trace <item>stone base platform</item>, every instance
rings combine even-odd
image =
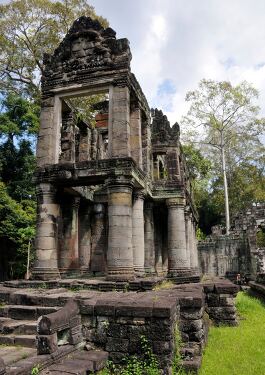
[[[25,320],[36,321],[40,316],[59,309],[67,303],[70,299],[74,299],[78,304],[81,316],[82,333],[84,344],[108,353],[109,357],[114,363],[119,364],[128,355],[136,355],[141,357],[142,349],[141,337],[145,337],[157,359],[164,374],[170,374],[175,351],[180,350],[183,366],[187,371],[191,370],[197,372],[200,366],[203,349],[206,345],[210,318],[217,324],[236,325],[237,321],[234,301],[238,288],[228,280],[216,280],[212,282],[177,285],[167,289],[160,288],[140,292],[119,290],[103,292],[96,290],[92,290],[68,288],[43,288],[40,286],[34,289],[31,281],[28,288],[15,288],[16,282],[8,282],[0,286],[0,339],[8,341],[10,333],[5,327],[14,327],[17,331],[11,332],[11,336],[20,332],[25,333],[19,327],[18,321],[23,328]],[[177,330],[181,338],[182,344],[181,348],[176,348],[176,341]],[[39,364],[44,359],[45,355],[38,355]],[[57,361],[53,360],[49,365],[50,367]],[[34,364],[31,360],[27,359],[27,363]],[[58,364],[58,369],[62,368],[63,364]],[[10,374],[21,374],[18,372],[10,372]]]
[[[111,291],[133,291],[142,292],[150,290],[159,285],[165,280],[169,280],[176,284],[180,284],[199,283],[201,280],[199,273],[189,273],[172,277],[159,276],[138,277],[133,280],[121,282],[122,281],[108,281],[104,276],[98,277],[72,278],[67,278],[43,281],[41,280],[16,280],[6,281],[1,285],[11,288],[43,288],[47,289],[62,288],[77,290],[96,290],[104,292]]]
[[[136,291],[141,292],[145,291],[150,290],[162,283],[162,281],[166,278],[153,276],[151,277],[137,278],[131,281],[122,282],[116,281],[109,281],[104,277],[82,278],[67,278],[56,280],[43,281],[37,280],[17,280],[5,281],[2,285],[6,287],[13,288],[41,288],[45,289],[64,288],[75,290],[96,290],[104,292],[111,291]]]

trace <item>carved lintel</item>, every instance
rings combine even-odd
[[[172,198],[166,199],[166,204],[168,208],[183,208],[184,210],[185,204],[186,202],[184,197],[175,197],[177,198]]]

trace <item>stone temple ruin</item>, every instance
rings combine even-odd
[[[42,107],[37,149],[37,172],[35,176],[38,201],[38,215],[36,245],[36,261],[33,272],[33,278],[45,280],[74,275],[106,275],[108,280],[131,280],[137,276],[152,275],[164,275],[185,280],[198,280],[198,257],[195,233],[196,217],[184,156],[181,151],[179,137],[180,130],[177,122],[172,128],[162,112],[156,109],[151,111],[139,84],[130,70],[131,54],[128,39],[116,39],[115,32],[110,28],[104,29],[98,22],[82,16],[75,22],[62,42],[52,56],[45,55],[45,69],[42,79]],[[80,119],[67,100],[74,97],[88,96],[105,93],[108,99],[94,105],[96,113],[93,125]]]
[[[228,235],[223,234],[224,229],[220,226],[214,226],[212,229],[212,234],[198,244],[198,249],[200,269],[202,273],[211,276],[228,277],[232,279],[238,274],[249,279],[255,280],[260,273],[265,273],[265,244],[258,241],[256,237],[265,232],[265,204],[257,204],[239,213],[233,219],[230,234]]]
[[[105,367],[108,358],[118,365],[129,355],[143,356],[141,338],[145,337],[158,363],[161,374],[171,375],[177,350],[181,356],[181,364],[185,370],[199,372],[203,350],[206,344],[210,319],[217,325],[237,326],[237,315],[234,301],[238,288],[228,280],[215,279],[208,282],[200,282],[200,275],[195,230],[197,215],[194,207],[187,169],[180,145],[178,123],[171,127],[161,110],[150,110],[138,82],[130,70],[131,56],[128,39],[116,39],[114,31],[110,28],[104,29],[98,22],[82,16],[75,22],[62,42],[51,56],[45,56],[45,69],[42,79],[42,99],[41,122],[38,140],[36,181],[38,205],[37,233],[35,242],[36,260],[32,273],[32,280],[10,280],[0,284],[0,346],[0,375],[57,374],[93,374]],[[102,98],[94,103],[91,120],[86,122],[74,108],[72,98],[85,97]],[[166,276],[173,281],[167,288],[160,284]],[[176,338],[178,330],[182,341],[181,349]],[[17,350],[17,345],[23,348],[22,352]]]

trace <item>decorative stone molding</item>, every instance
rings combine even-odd
[[[175,208],[182,207],[183,207],[184,210],[185,202],[185,198],[181,197],[177,197],[175,198],[170,198],[166,199],[166,203],[167,207],[172,208],[177,207]]]

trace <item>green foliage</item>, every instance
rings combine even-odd
[[[263,230],[259,230],[257,233],[257,246],[258,248],[263,247],[265,248],[265,231]]]
[[[94,117],[97,111],[94,110],[93,105],[97,103],[106,100],[106,95],[104,94],[99,94],[97,95],[93,95],[85,97],[79,97],[67,99],[67,103],[77,111],[77,116],[78,120],[82,120],[88,123],[93,127],[96,123]]]
[[[34,237],[35,231],[35,222],[36,218],[35,209],[35,202],[31,200],[25,200],[19,203],[10,197],[7,191],[7,189],[4,183],[0,181],[0,234],[1,248],[3,252],[8,251],[13,248],[14,250],[13,259],[16,264],[15,268],[13,271],[13,276],[20,277],[25,273],[26,269],[27,257],[26,255],[29,241]]]
[[[0,180],[6,184],[7,190],[11,197],[21,202],[23,200],[34,199],[35,193],[34,187],[32,181],[33,175],[35,168],[35,156],[32,151],[30,142],[26,140],[21,140],[18,144],[16,148],[13,144],[8,141],[0,146]]]
[[[203,156],[202,152],[198,147],[196,148],[194,144],[184,144],[182,147],[185,157],[189,172],[190,178],[193,180],[198,179],[202,179],[207,178],[211,169],[211,163],[208,159]]]
[[[255,203],[265,202],[265,168],[264,170],[265,160],[263,155],[263,159],[264,164],[262,164],[262,153],[260,156],[260,165],[256,162],[245,162],[241,163],[237,166],[235,166],[229,175],[228,184],[229,182],[229,192],[231,204],[231,212],[236,213],[241,210]]]
[[[35,366],[34,366],[31,371],[31,375],[38,375],[40,372],[40,365],[39,364]]]
[[[202,228],[197,228],[196,233],[196,237],[200,242],[200,240],[204,240],[206,237],[206,236],[201,229]]]
[[[123,366],[118,366],[109,361],[107,367],[99,373],[102,375],[160,375],[161,371],[156,357],[153,353],[149,342],[144,335],[140,337],[141,352],[141,356],[136,356],[136,355],[125,357]],[[178,329],[176,326],[175,333],[175,337],[176,351],[172,369],[173,371],[172,375],[186,375],[180,365],[181,359],[179,349],[181,345],[181,341]]]
[[[191,171],[191,176],[196,176],[193,183],[194,195],[200,218],[200,227],[204,233],[210,233],[211,226],[219,223],[224,216],[225,199],[229,201],[229,205],[232,215],[255,202],[265,202],[265,182],[264,163],[265,148],[260,136],[264,130],[265,118],[258,118],[259,108],[256,104],[258,93],[247,81],[233,87],[230,82],[218,82],[204,79],[200,81],[198,89],[187,94],[186,99],[191,105],[187,115],[183,120],[183,127],[186,131],[183,138],[186,143],[184,150],[187,155],[187,162]],[[203,158],[209,163],[207,172],[204,176],[200,171],[205,165]],[[228,193],[224,195],[225,185]],[[225,181],[224,172],[227,182]]]
[[[208,343],[203,356],[202,367],[199,373],[201,375],[252,375],[265,374],[265,338],[264,334],[265,324],[265,306],[261,301],[242,292],[237,295],[236,306],[241,318],[239,326],[234,328],[230,327],[210,327]]]
[[[0,113],[0,140],[8,139],[13,142],[15,136],[19,138],[31,135],[35,135],[38,129],[39,123],[39,118],[40,110],[39,105],[32,101],[24,98],[22,96],[12,93],[10,93],[3,96],[0,101],[1,112]]]
[[[103,370],[100,374],[103,375],[160,375],[160,372],[157,359],[153,353],[149,343],[145,336],[141,336],[140,340],[141,342],[141,351],[142,353],[141,358],[136,356],[137,355],[126,357],[124,359],[124,366],[116,366],[111,362],[109,362],[107,368]]]

